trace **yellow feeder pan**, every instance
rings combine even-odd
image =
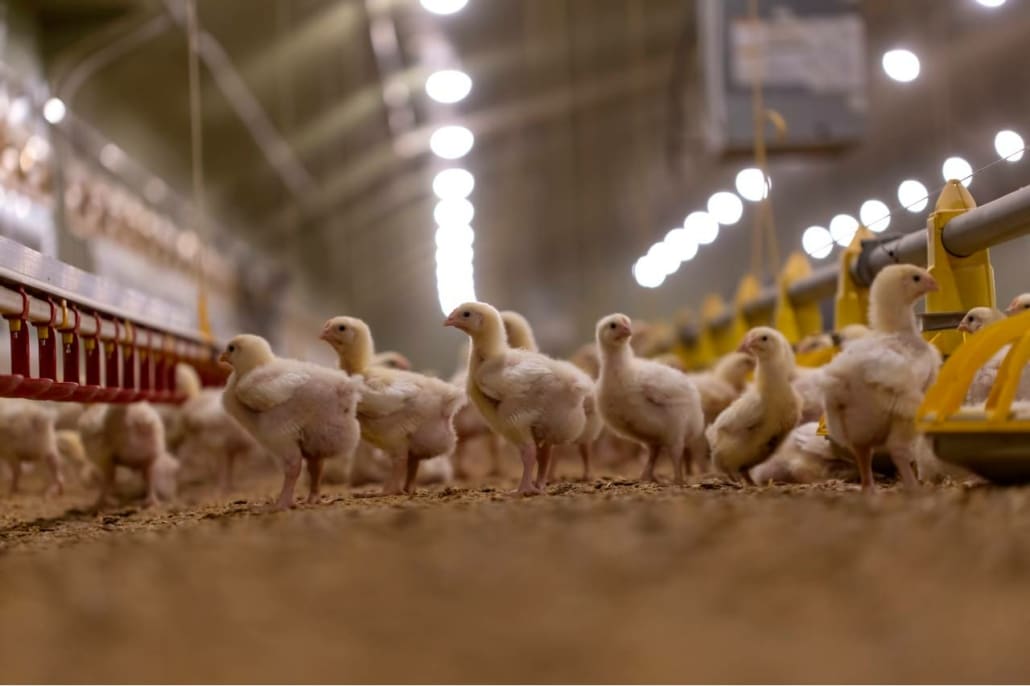
[[[942,367],[935,383],[928,391],[917,415],[917,427],[930,438],[939,458],[998,483],[1030,482],[1030,418],[1016,418],[1011,410],[1023,369],[1030,357],[1030,310],[991,324],[970,336],[955,350]],[[997,377],[984,406],[963,406],[970,385],[979,369],[1007,346],[1010,346],[998,371]]]

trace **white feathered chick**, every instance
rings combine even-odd
[[[755,369],[755,358],[743,352],[732,352],[719,359],[710,371],[688,375],[695,384],[701,397],[706,426],[712,423],[747,387],[747,377]]]
[[[979,330],[988,324],[1004,319],[1006,315],[999,310],[989,307],[974,307],[967,312],[959,324],[957,330],[972,334]]]
[[[282,461],[284,476],[282,489],[273,507],[281,510],[293,507],[293,494],[302,464],[306,460],[310,482],[309,502],[318,500],[323,460],[335,457],[351,458],[360,438],[360,428],[356,417],[361,381],[342,372],[294,360],[275,357],[265,339],[251,335],[239,335],[230,341],[220,357],[221,361],[231,366],[233,371],[222,394],[223,405],[228,413],[269,452]]]
[[[455,416],[453,422],[457,439],[452,456],[455,476],[460,479],[468,478],[469,474],[466,463],[470,447],[477,438],[486,438],[489,461],[488,475],[494,476],[501,473],[500,456],[502,449],[501,439],[489,426],[479,411],[466,394],[468,371],[468,362],[471,346],[467,341],[460,349],[457,367],[449,382],[462,390],[463,402]]]
[[[751,469],[750,474],[752,480],[757,484],[780,483],[816,483],[832,479],[849,480],[857,478],[857,470],[853,461],[836,456],[832,445],[826,437],[818,434],[819,422],[808,422],[800,425],[793,430],[769,459]]]
[[[834,341],[832,334],[822,333],[807,335],[796,344],[795,349],[796,354],[805,354],[833,347]]]
[[[921,337],[912,306],[926,294],[938,289],[937,283],[926,270],[910,265],[893,265],[885,268],[875,277],[870,290],[869,320],[874,334],[851,343],[823,369],[825,409],[829,433],[832,439],[854,456],[865,492],[873,492],[872,454],[875,449],[886,448],[905,485],[913,489],[918,485],[912,466],[916,456],[917,435],[914,419],[925,392],[935,378],[941,362],[940,354]]]
[[[363,376],[357,413],[363,439],[388,453],[393,466],[390,478],[384,483],[383,494],[396,494],[402,491],[410,492],[414,485],[420,461],[451,453],[456,443],[452,419],[461,405],[462,395],[459,389],[444,381],[413,372],[372,365],[375,344],[368,326],[361,319],[340,316],[330,319],[324,325],[321,336],[338,353],[340,368],[349,373]]]
[[[361,486],[371,483],[383,484],[389,480],[393,471],[393,465],[389,455],[366,441],[362,440],[356,450],[351,464],[346,471],[348,483],[352,486]],[[415,483],[424,484],[449,483],[454,477],[454,468],[447,456],[439,456],[422,461]],[[373,355],[372,365],[394,369],[410,370],[411,366],[410,361],[402,354],[390,351]]]
[[[801,401],[801,409],[800,422],[805,423],[819,420],[823,413],[822,369],[818,368],[795,366],[792,376],[791,384]]]
[[[1006,314],[1010,316],[1021,313],[1027,310],[1030,310],[1030,293],[1024,293],[1014,297],[1006,309]]]
[[[539,493],[546,482],[547,470],[553,446],[574,442],[582,435],[586,422],[584,402],[593,387],[592,380],[572,364],[552,359],[539,353],[509,348],[507,343],[502,319],[498,311],[486,303],[471,302],[459,305],[443,323],[468,333],[472,343],[467,381],[467,393],[492,429],[518,447],[524,471],[517,491],[522,494]],[[536,482],[531,478],[534,462],[539,467]]]
[[[596,408],[595,392],[591,391],[584,400],[584,409],[586,420],[583,431],[574,443],[580,454],[583,470],[582,479],[586,481],[592,478],[591,466],[593,442],[598,438],[603,427],[603,422]],[[519,313],[510,310],[500,312],[504,323],[507,340],[510,347],[535,352],[539,352],[534,333],[527,319]],[[558,454],[552,454],[545,480],[551,482],[558,460]]]
[[[232,491],[234,470],[239,459],[260,456],[264,452],[258,442],[232,417],[226,412],[221,400],[222,391],[218,389],[205,389],[201,387],[199,378],[192,367],[181,365],[180,378],[177,389],[186,394],[187,400],[179,407],[178,420],[182,434],[178,446],[178,455],[185,464],[203,464],[213,460],[217,463],[219,487],[223,494]]]
[[[407,371],[411,370],[413,366],[411,362],[407,357],[400,353],[395,351],[384,351],[373,356],[371,364],[377,366]]]
[[[748,470],[766,460],[800,421],[801,401],[790,382],[794,369],[794,355],[790,344],[782,334],[770,327],[756,327],[746,335],[739,349],[754,356],[757,362],[754,385],[724,411],[706,431],[714,465],[726,473],[750,483]]]
[[[64,482],[55,428],[57,419],[56,411],[42,404],[28,400],[0,398],[0,458],[10,466],[11,476],[11,494],[18,492],[22,463],[43,464],[49,472],[51,482],[46,491],[47,495],[64,493]]]
[[[596,326],[596,338],[601,364],[597,395],[598,409],[607,426],[617,433],[643,445],[648,449],[648,458],[641,480],[656,481],[654,471],[658,457],[663,451],[673,462],[675,482],[684,483],[684,457],[689,465],[702,452],[704,420],[700,394],[692,381],[685,374],[654,361],[636,357],[630,345],[632,330],[631,320],[624,314],[612,314],[601,319]]]
[[[79,431],[87,454],[99,471],[100,488],[95,507],[99,509],[106,504],[114,486],[117,466],[127,467],[142,474],[146,487],[146,502],[150,507],[175,498],[179,462],[167,452],[163,423],[157,410],[147,402],[139,403],[91,406],[79,417]]]
[[[1005,345],[982,366],[975,374],[967,392],[965,403],[973,405],[986,401],[996,381],[1002,364],[1012,345]],[[972,334],[987,325],[1005,318],[1005,314],[993,308],[985,307],[976,307],[967,312],[957,329]],[[1021,371],[1020,381],[1014,399],[1019,401],[1030,400],[1030,367],[1024,367]]]
[[[845,348],[849,343],[854,341],[871,335],[872,331],[869,327],[863,324],[854,323],[843,326],[837,331],[831,334],[834,344],[841,349]]]

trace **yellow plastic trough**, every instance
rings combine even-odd
[[[936,381],[928,391],[917,415],[917,427],[929,437],[939,458],[962,467],[993,481],[1004,483],[1030,482],[1030,414],[1025,419],[1013,416],[1013,405],[1023,368],[1030,359],[1030,311],[992,323],[969,337],[955,350],[942,367]],[[977,370],[1007,346],[1010,346],[999,369],[997,377],[984,406],[962,406]]]

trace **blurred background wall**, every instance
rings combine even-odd
[[[749,113],[748,44],[760,36],[771,63],[765,89],[768,105],[784,114],[785,132],[768,125],[775,230],[781,258],[801,246],[804,230],[858,210],[870,198],[897,209],[899,183],[917,179],[934,199],[944,159],[960,155],[975,169],[996,161],[995,134],[1007,128],[1030,136],[1030,97],[1019,76],[1029,72],[1030,3],[1012,0],[993,8],[975,0],[759,0],[760,33],[748,33],[748,0],[469,0],[450,14],[447,0],[198,0],[203,158],[208,217],[201,225],[193,211],[185,3],[180,0],[8,0],[2,4],[3,109],[5,157],[4,234],[74,264],[194,308],[201,253],[217,334],[258,330],[291,355],[326,358],[316,334],[324,317],[344,312],[368,319],[382,348],[401,349],[422,366],[450,373],[461,339],[440,326],[446,306],[468,294],[529,316],[545,349],[561,355],[590,338],[597,317],[617,309],[644,318],[671,317],[714,291],[730,297],[753,259],[752,230],[757,204],[744,201],[742,217],[654,288],[643,287],[633,275],[635,261],[719,191],[735,192],[738,171],[753,164],[749,138],[732,133],[732,122]],[[438,252],[434,175],[455,166],[474,174],[471,267]],[[982,203],[1025,184],[1026,163],[999,163],[973,176],[970,192]],[[1025,238],[994,252],[1000,299],[1028,288],[1022,270],[1030,254]],[[465,72],[472,87],[458,103],[436,102],[424,89],[429,75],[448,68]],[[465,156],[450,161],[433,152],[432,135],[446,124],[467,127],[475,142]],[[919,56],[918,78],[900,83],[883,70],[883,53],[901,47]],[[20,158],[32,137],[49,173],[34,181]],[[926,213],[898,209],[886,233],[920,229]]]

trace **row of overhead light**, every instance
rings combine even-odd
[[[736,194],[725,190],[714,193],[707,201],[706,210],[693,211],[686,216],[682,226],[670,230],[661,241],[655,244],[633,265],[632,272],[638,284],[646,288],[656,288],[683,263],[693,259],[701,246],[710,244],[717,239],[721,226],[731,226],[739,222],[743,214],[744,201],[758,202],[768,196],[772,181],[756,168],[745,168],[738,173],[735,180]]]
[[[727,191],[717,192],[709,198],[706,211],[695,211],[687,215],[682,226],[673,229],[633,264],[632,272],[638,284],[646,288],[657,288],[684,263],[693,259],[701,246],[715,242],[721,226],[731,226],[740,220],[743,210],[742,199],[755,203],[766,197],[771,187],[771,179],[765,179],[758,168],[746,168],[737,173],[735,185],[738,195]],[[807,254],[818,259],[829,257],[835,244],[845,246],[850,243],[861,224],[876,232],[882,232],[888,228],[891,218],[890,208],[881,200],[869,199],[860,206],[859,219],[847,214],[837,214],[829,223],[828,227],[811,226],[802,234],[802,247]],[[900,82],[911,82],[919,76],[921,65],[917,56],[908,49],[893,49],[884,53],[881,64],[890,79]],[[922,212],[928,204],[928,190],[919,180],[908,179],[899,184],[897,195],[900,205],[913,213]],[[1002,130],[995,137],[995,149],[1001,158],[1011,162],[1022,160],[1025,147],[1023,138],[1013,130]],[[961,157],[950,157],[942,165],[942,174],[945,180],[957,179],[969,187],[973,172],[971,165]],[[975,0],[978,4],[990,8],[1000,7],[1007,0]]]
[[[439,304],[444,313],[448,313],[463,302],[476,300],[473,267],[474,255],[473,246],[475,233],[471,225],[475,209],[469,198],[475,186],[474,174],[459,166],[448,166],[435,174],[432,184],[433,193],[438,199],[432,215],[436,224],[435,239],[436,280]],[[465,99],[472,90],[472,79],[459,69],[444,69],[432,73],[425,81],[425,92],[432,100],[445,105],[455,104]],[[470,152],[474,144],[474,136],[468,128],[460,125],[447,124],[434,130],[429,139],[430,150],[438,157],[449,162],[461,159]],[[420,0],[423,8],[437,15],[455,14],[467,4],[468,0]]]
[[[887,229],[891,220],[891,211],[885,203],[877,199],[869,199],[860,206],[858,220],[847,214],[837,214],[829,223],[828,228],[816,225],[806,229],[802,236],[802,247],[809,256],[818,259],[826,258],[832,253],[834,245],[848,246],[861,224],[878,233]],[[914,213],[924,212],[929,203],[929,192],[923,183],[915,179],[907,179],[898,184],[897,197],[900,207]],[[994,141],[995,150],[1000,158],[1009,162],[1018,162],[1024,157],[1025,147],[1023,137],[1011,129],[997,132]],[[968,188],[972,182],[974,171],[968,161],[961,157],[953,156],[943,162],[941,172],[944,180],[958,180]]]

